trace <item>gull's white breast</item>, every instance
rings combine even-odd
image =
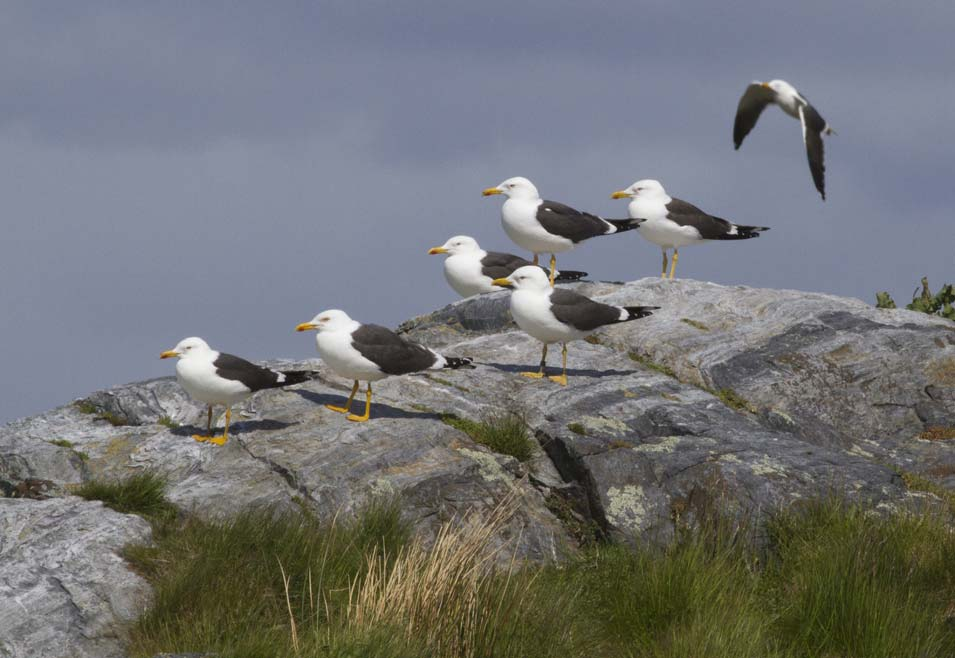
[[[318,352],[323,361],[339,375],[346,378],[367,381],[375,381],[388,376],[380,370],[376,364],[363,356],[353,345],[350,331],[319,332],[316,336],[316,343]]]
[[[509,199],[502,205],[502,226],[511,240],[520,246],[536,254],[547,253],[560,253],[568,251],[574,247],[574,243],[568,239],[548,233],[536,219],[537,209],[540,204],[539,201],[523,199]]]
[[[545,343],[567,342],[585,337],[589,332],[582,332],[560,322],[555,318],[550,308],[549,293],[536,291],[516,290],[511,296],[511,312],[515,321],[521,329],[533,337]]]
[[[658,200],[645,200],[637,198],[633,199],[627,208],[631,218],[639,218],[646,219],[636,228],[640,235],[649,241],[665,249],[677,248],[703,241],[698,230],[690,226],[682,226],[666,218],[667,212],[666,205],[671,199],[666,196],[666,201]]]
[[[482,272],[481,260],[487,253],[482,251],[474,253],[452,255],[444,260],[444,271],[445,277],[451,287],[462,297],[467,297],[477,294],[498,290],[502,288],[491,285],[491,278],[486,276]]]
[[[195,399],[208,405],[217,404],[232,405],[248,397],[252,392],[239,381],[227,379],[218,376],[212,362],[215,357],[211,359],[180,358],[176,365],[177,380],[186,392]]]

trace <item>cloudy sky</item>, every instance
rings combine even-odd
[[[488,249],[513,250],[499,223],[500,197],[483,199],[479,191],[513,175],[527,175],[547,197],[608,216],[625,216],[626,204],[608,195],[642,177],[658,178],[674,194],[734,221],[773,227],[761,240],[686,249],[679,274],[724,283],[824,291],[871,300],[879,289],[906,301],[923,274],[937,284],[955,279],[953,157],[955,2],[741,2],[725,3],[533,1],[464,3],[418,0],[412,4],[380,1],[253,3],[5,3],[0,15],[0,190],[3,207],[0,240],[0,422],[46,409],[102,387],[174,372],[157,354],[188,335],[202,335],[215,347],[251,358],[314,356],[314,339],[292,329],[324,308],[343,308],[359,320],[391,325],[454,300],[429,249],[454,234],[472,234]],[[812,186],[797,123],[771,108],[738,153],[732,149],[731,129],[737,98],[750,79],[786,78],[806,94],[839,133],[827,141],[828,202],[822,203]],[[561,258],[563,266],[615,281],[657,274],[660,249],[628,234],[592,242]]]

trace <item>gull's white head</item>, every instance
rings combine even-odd
[[[353,331],[358,323],[350,318],[344,311],[335,309],[323,311],[316,315],[313,319],[308,322],[300,324],[296,327],[296,331],[300,331],[316,330],[321,333],[326,331],[331,332],[345,330]]]
[[[665,190],[659,181],[652,179],[644,179],[636,182],[627,188],[613,193],[610,197],[615,199],[626,198],[646,198],[651,199],[667,197]]]
[[[185,358],[194,357],[212,352],[211,348],[202,338],[196,337],[190,337],[182,340],[171,350],[168,350],[161,353],[160,358],[170,358],[174,357]]]
[[[547,273],[541,267],[530,265],[518,268],[509,276],[505,278],[494,279],[491,284],[506,287],[511,287],[517,290],[543,291],[552,289]]]
[[[772,90],[778,95],[786,97],[789,97],[797,95],[797,90],[789,83],[783,80],[775,79],[768,82],[762,83],[762,86]]]
[[[475,239],[469,236],[459,235],[448,239],[442,246],[431,248],[428,253],[431,255],[442,254],[446,254],[453,255],[469,253],[480,252],[481,248]]]
[[[506,180],[495,187],[488,188],[483,191],[484,196],[503,194],[510,198],[519,199],[539,199],[539,192],[532,182],[526,178],[522,177],[514,177]]]

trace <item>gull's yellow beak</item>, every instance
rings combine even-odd
[[[492,285],[504,287],[512,287],[512,282],[507,278],[499,278],[492,280]]]
[[[612,193],[611,198],[616,199],[628,198],[632,195],[622,190],[620,191],[616,191]]]
[[[295,329],[297,332],[301,332],[316,329],[318,326],[310,322],[305,322],[297,325]]]
[[[171,358],[179,356],[179,353],[173,350],[163,351],[160,355],[161,359]]]
[[[482,195],[485,196],[490,196],[499,194],[503,193],[501,189],[497,187],[491,187],[483,190]]]
[[[430,249],[429,248],[428,254],[431,255],[436,255],[440,254],[447,253],[447,249],[443,247],[434,247]]]

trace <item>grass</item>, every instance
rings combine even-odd
[[[105,411],[87,400],[81,400],[74,403],[76,407],[82,414],[95,415],[97,420],[103,420],[114,426],[124,426],[128,424],[128,420],[125,418],[111,412]]]
[[[769,519],[759,533],[718,520],[699,528],[681,527],[674,542],[665,549],[596,543],[568,563],[539,567],[501,560],[497,539],[519,502],[511,498],[486,520],[461,519],[443,525],[430,547],[411,539],[393,504],[364,509],[354,520],[321,522],[306,514],[280,515],[256,512],[212,524],[192,520],[135,555],[135,564],[156,588],[153,605],[132,631],[132,654],[145,657],[161,652],[209,651],[221,656],[323,658],[327,657],[542,658],[556,657],[663,658],[941,657],[955,655],[955,536],[943,518],[902,513],[888,515],[833,499],[806,502]]]
[[[660,373],[672,378],[677,379],[677,375],[672,369],[665,365],[652,361],[649,356],[644,355],[632,350],[628,352],[629,358],[634,361],[649,369]]]
[[[687,318],[681,318],[680,321],[701,331],[707,332],[711,329],[706,325],[698,321]]]
[[[758,411],[754,405],[730,388],[721,388],[713,394],[725,405],[737,411],[746,411],[754,414]]]
[[[68,440],[62,439],[56,439],[54,440],[50,440],[49,443],[56,446],[67,448],[73,448],[74,444]]]
[[[929,493],[934,495],[941,499],[946,504],[953,515],[955,515],[955,492],[945,488],[933,481],[920,475],[906,471],[897,471],[901,477],[903,482],[907,488],[912,491],[919,491]]]
[[[927,429],[918,435],[920,439],[929,440],[950,440],[955,439],[955,427],[949,427],[935,426]]]
[[[100,500],[108,507],[122,513],[137,514],[155,522],[166,522],[176,517],[176,508],[166,500],[164,493],[167,481],[162,477],[152,472],[144,472],[116,482],[107,482],[99,480],[89,480],[74,490],[74,494],[89,500]]]
[[[593,345],[601,345],[602,343],[601,339],[596,335],[592,334],[585,337],[584,340],[586,342]]]
[[[576,434],[583,436],[587,436],[588,432],[586,428],[582,423],[574,422],[567,425],[568,430]]]
[[[513,411],[501,411],[488,413],[478,422],[450,414],[442,415],[443,422],[466,433],[477,443],[484,445],[498,453],[512,456],[522,462],[528,461],[535,453],[535,444],[529,435],[526,422],[521,414]]]
[[[167,416],[161,416],[157,421],[158,424],[170,429],[176,429],[180,427],[180,424],[174,421],[171,417]]]

